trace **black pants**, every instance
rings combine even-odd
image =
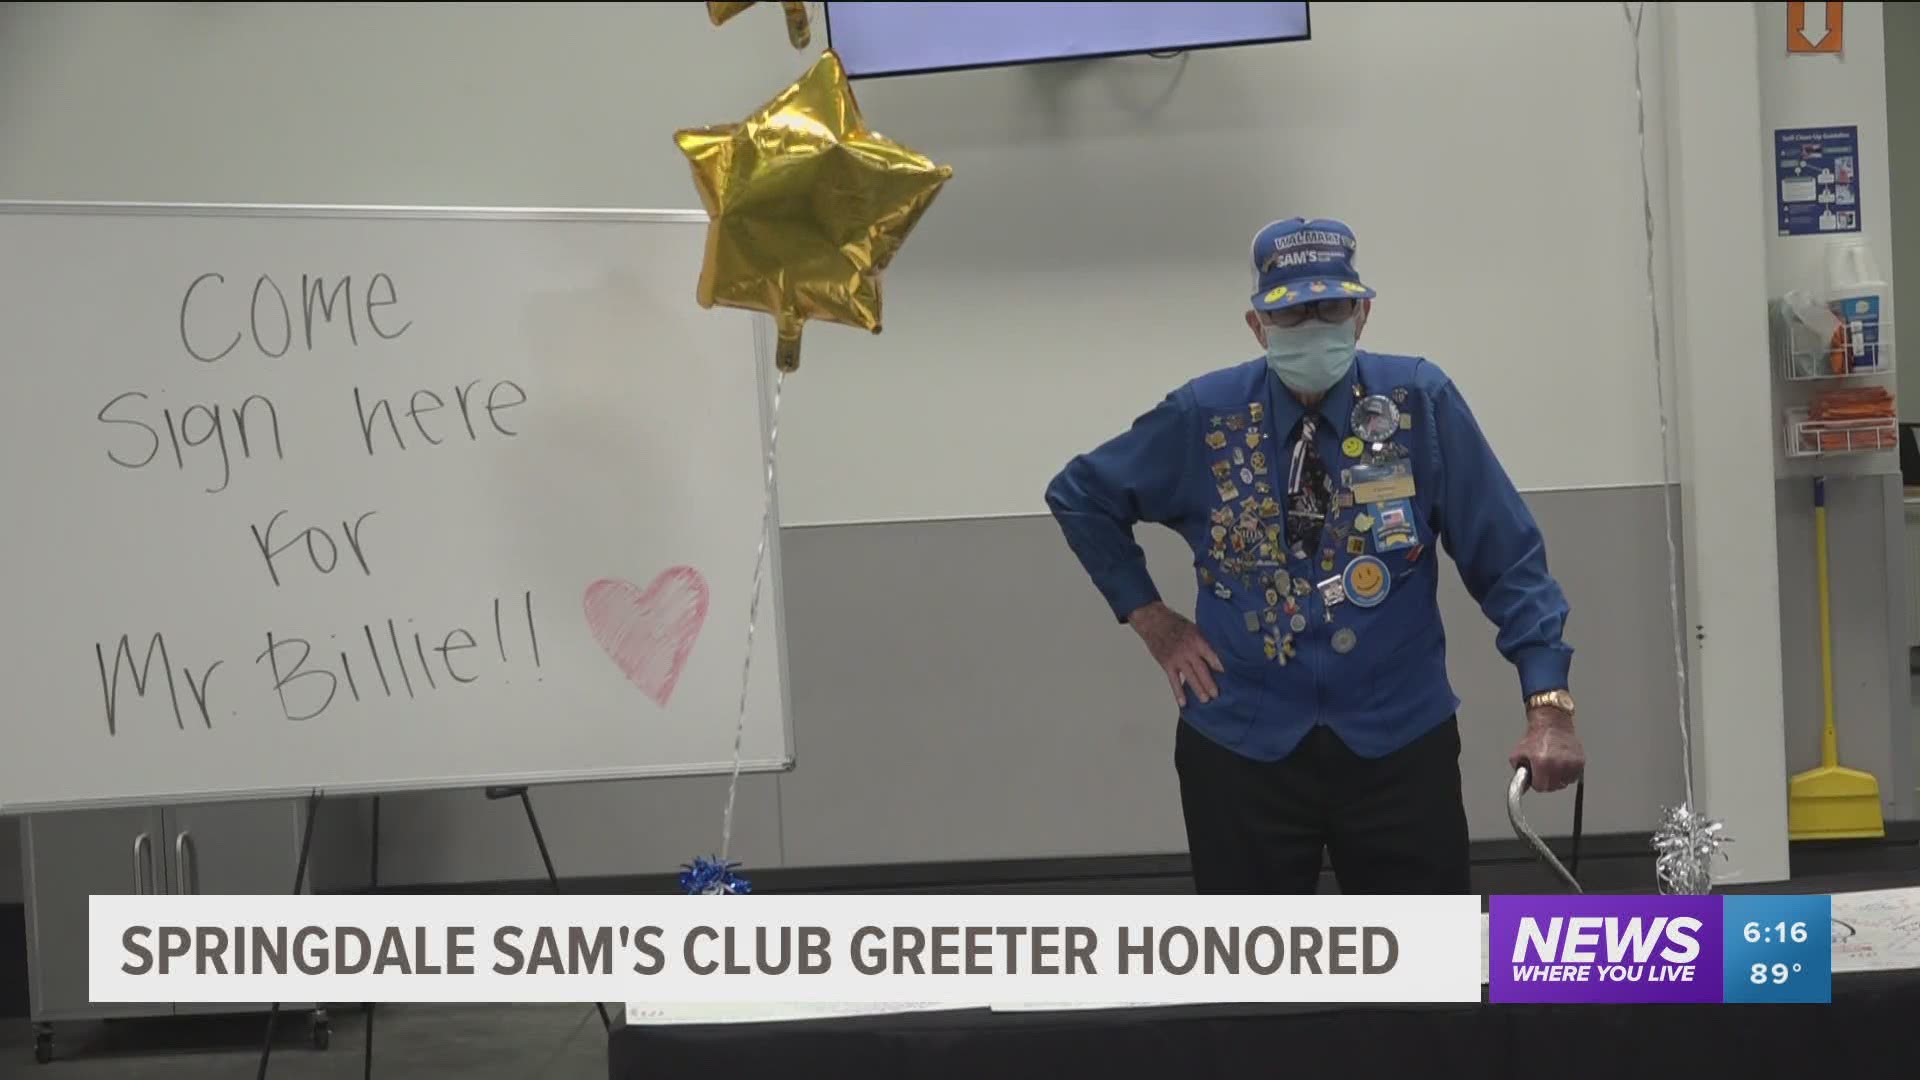
[[[1288,757],[1276,762],[1257,762],[1229,751],[1183,723],[1179,724],[1175,756],[1196,890],[1201,893],[1303,894],[1316,892],[1324,854],[1329,857],[1342,894],[1462,894],[1470,892],[1468,833],[1458,761],[1461,747],[1456,719],[1450,719],[1406,747],[1377,760],[1356,756],[1329,728],[1316,727]]]

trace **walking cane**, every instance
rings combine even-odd
[[[1530,845],[1534,851],[1574,893],[1582,893],[1583,889],[1576,878],[1551,850],[1541,837],[1528,825],[1520,809],[1521,798],[1529,788],[1529,768],[1523,763],[1516,770],[1507,790],[1507,806],[1510,823],[1516,834]],[[1576,790],[1575,818],[1573,836],[1574,859],[1576,863],[1580,832],[1584,793],[1582,780]]]

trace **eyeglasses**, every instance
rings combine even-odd
[[[1296,327],[1304,323],[1311,317],[1330,324],[1337,324],[1353,318],[1359,307],[1359,300],[1341,298],[1307,302],[1271,312],[1264,313],[1262,319],[1270,325],[1283,328]]]

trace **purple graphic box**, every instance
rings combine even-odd
[[[1723,999],[1723,948],[1722,905],[1720,896],[1639,896],[1553,895],[1545,896],[1493,896],[1490,901],[1489,950],[1489,998],[1495,1003],[1720,1003]]]
[[[825,6],[829,42],[851,77],[1022,63],[1058,59],[1300,39],[1308,36],[1308,7],[1305,3],[981,2],[832,2]]]

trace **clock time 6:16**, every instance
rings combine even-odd
[[[1749,921],[1744,925],[1742,933],[1745,940],[1750,943],[1805,943],[1809,936],[1807,925],[1804,921],[1797,921],[1790,924],[1784,921],[1768,925],[1753,921]]]

